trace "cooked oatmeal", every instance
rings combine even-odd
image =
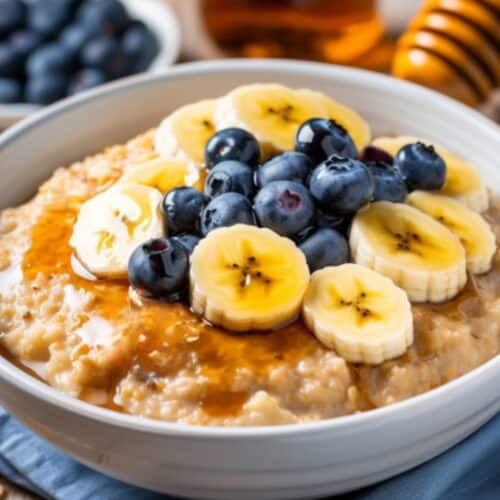
[[[439,386],[469,371],[495,356],[499,350],[500,322],[500,255],[496,252],[493,270],[486,275],[470,278],[466,288],[458,297],[442,305],[413,305],[415,342],[403,356],[376,366],[351,364],[322,346],[300,321],[273,332],[234,334],[208,325],[192,314],[186,306],[150,300],[130,300],[128,282],[104,280],[90,281],[76,273],[69,241],[79,208],[84,201],[113,184],[121,175],[145,159],[154,157],[151,131],[125,145],[110,148],[103,153],[67,168],[59,168],[28,204],[2,212],[0,230],[0,340],[4,355],[51,385],[80,399],[135,415],[201,425],[253,426],[313,421],[357,412],[394,403]],[[500,240],[500,199],[493,199],[486,217]]]

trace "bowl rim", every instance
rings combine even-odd
[[[305,433],[340,430],[375,423],[385,418],[397,416],[420,405],[429,404],[448,394],[458,391],[465,385],[479,381],[487,373],[496,369],[500,370],[500,356],[497,356],[467,373],[445,384],[424,393],[396,403],[364,412],[306,423],[241,427],[206,426],[164,421],[127,414],[89,404],[48,385],[23,371],[0,355],[0,377],[20,390],[59,408],[97,422],[131,430],[169,436],[183,437],[245,439],[257,439],[269,436],[294,436]],[[462,114],[464,118],[475,122],[475,126],[500,145],[500,127],[481,114],[452,99],[415,84],[399,80],[389,76],[364,70],[313,62],[303,62],[276,59],[270,60],[254,60],[232,59],[197,62],[181,64],[161,73],[139,75],[112,82],[65,99],[45,108],[11,127],[0,135],[0,156],[6,146],[19,139],[27,132],[60,114],[65,113],[90,101],[105,99],[108,95],[124,92],[165,79],[174,80],[188,76],[239,71],[250,74],[255,71],[276,70],[277,66],[286,73],[317,75],[345,81],[355,80],[369,85],[373,89],[389,89],[401,97],[409,96],[446,107],[453,112]]]

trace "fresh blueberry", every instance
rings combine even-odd
[[[72,77],[69,83],[68,94],[71,95],[81,92],[102,84],[106,82],[106,75],[100,70],[91,68],[87,68],[81,70]]]
[[[8,41],[10,46],[14,52],[18,54],[24,59],[28,57],[30,53],[34,51],[42,42],[42,37],[37,33],[33,31],[25,30],[20,30],[12,33],[9,37]]]
[[[308,190],[301,184],[290,181],[274,181],[263,187],[258,193],[255,199],[255,209],[258,221],[261,226],[267,227],[284,236],[292,237],[306,228],[311,225],[314,219],[315,211],[314,203]]]
[[[326,228],[335,229],[343,234],[347,234],[352,218],[350,215],[329,214],[325,213],[319,211],[316,215],[316,226],[319,228]]]
[[[125,74],[126,66],[127,61],[121,49],[119,42],[114,38],[107,36],[100,36],[89,41],[83,48],[81,54],[81,62],[83,66],[99,69],[104,72],[111,78],[116,78]]]
[[[344,236],[339,232],[334,229],[326,228],[320,228],[312,234],[299,245],[300,250],[304,253],[311,273],[319,269],[329,266],[336,266],[347,262],[349,258],[349,250],[347,242]]]
[[[360,160],[364,162],[380,162],[392,165],[394,160],[393,156],[386,151],[380,148],[373,146],[367,146],[363,151]]]
[[[10,44],[4,43],[0,45],[0,77],[10,78],[14,78],[18,77],[22,74],[23,66],[23,57],[14,50]]]
[[[432,145],[426,145],[420,142],[409,144],[402,147],[395,156],[394,165],[400,173],[405,181],[410,191],[418,189],[427,190],[437,190],[443,187],[446,177],[446,165],[443,159],[437,153]]]
[[[25,99],[28,103],[40,105],[45,105],[50,104],[62,98],[66,95],[67,85],[67,81],[64,76],[56,73],[50,74],[43,74],[35,76],[28,80],[25,91]]]
[[[26,13],[26,6],[22,0],[0,0],[0,38],[11,32],[20,28],[24,25]]]
[[[191,187],[183,186],[174,189],[168,192],[164,198],[162,205],[162,210],[169,233],[173,234],[194,232],[195,233],[199,232],[200,215],[210,200],[206,195]]]
[[[59,37],[59,42],[67,48],[75,56],[79,54],[85,44],[91,40],[97,34],[95,29],[86,25],[79,23],[73,23],[64,28]]]
[[[0,78],[0,103],[18,103],[22,101],[23,96],[21,84],[17,80],[4,78]]]
[[[311,194],[318,204],[322,211],[332,214],[348,214],[356,211],[371,200],[373,194],[374,184],[373,178],[363,163],[357,160],[332,156],[314,169],[309,182]]]
[[[210,169],[219,163],[226,160],[235,160],[240,161],[254,167],[258,164],[260,156],[260,147],[258,142],[254,136],[245,130],[238,128],[227,128],[218,131],[210,138],[206,145],[205,154],[207,167]]]
[[[211,197],[215,197],[227,192],[237,192],[249,198],[254,194],[254,172],[252,168],[246,164],[239,161],[228,160],[217,164],[210,172],[205,183],[205,193]]]
[[[130,284],[143,294],[164,298],[169,298],[185,289],[187,285],[189,265],[189,258],[187,250],[180,242],[172,238],[157,238],[149,241],[138,246],[131,255],[128,265],[128,275]]]
[[[348,133],[343,127],[332,120],[317,118],[313,118],[303,123],[299,128],[296,135],[295,146],[296,151],[302,152],[311,158],[316,165],[333,155],[351,158],[356,158],[357,154],[357,149],[352,139]]]
[[[188,253],[190,256],[194,250],[194,249],[200,241],[200,237],[192,234],[182,234],[184,235],[174,236],[173,238],[182,244]]]
[[[76,17],[81,23],[96,28],[101,34],[111,35],[123,32],[128,26],[130,22],[130,18],[123,4],[118,0],[86,0],[78,10]]]
[[[369,162],[365,163],[374,180],[374,184],[373,201],[388,201],[396,203],[400,203],[404,202],[408,193],[405,181],[404,180],[397,169],[390,165],[380,162]]]
[[[159,49],[158,41],[154,35],[143,23],[136,21],[133,25],[128,28],[123,35],[121,42],[123,52],[129,62],[130,71],[134,73],[146,71],[158,53]]]
[[[244,195],[237,193],[224,193],[211,201],[202,213],[201,218],[201,233],[205,236],[211,231],[218,228],[231,226],[240,223],[250,225],[255,225],[255,218],[250,201]]]
[[[285,152],[271,159],[262,165],[257,171],[257,184],[261,187],[273,181],[282,180],[288,180],[304,184],[313,167],[311,159],[303,153],[297,152]]]
[[[28,9],[28,17],[27,22],[30,29],[36,32],[45,38],[52,38],[56,36],[69,21],[71,17],[71,10],[67,2],[60,0],[41,0],[30,3]]]
[[[74,62],[72,55],[63,45],[53,42],[42,46],[35,50],[28,58],[26,64],[26,71],[29,76],[48,75],[48,74],[57,73],[64,74],[70,70]]]

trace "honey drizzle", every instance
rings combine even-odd
[[[69,243],[79,204],[69,202],[46,207],[32,229],[30,247],[24,256],[22,267],[25,279],[32,280],[39,272],[50,280],[56,274],[67,274],[72,285],[90,292],[95,296],[93,311],[98,315],[111,321],[119,321],[127,325],[124,331],[133,336],[131,356],[126,356],[111,375],[116,382],[130,372],[144,381],[151,390],[158,390],[159,385],[156,381],[160,378],[172,376],[184,369],[191,375],[201,374],[203,381],[199,386],[198,393],[193,395],[193,403],[200,405],[205,413],[214,417],[236,416],[254,391],[263,388],[267,374],[274,368],[286,364],[293,364],[322,348],[300,321],[276,331],[241,334],[234,334],[205,324],[192,314],[186,306],[179,304],[170,304],[154,300],[147,300],[139,307],[132,304],[128,297],[128,283],[108,280],[88,281],[74,273],[71,263],[72,250]],[[262,381],[262,386],[255,386],[251,391],[238,389],[237,378],[240,370],[249,370],[252,374],[252,380]]]

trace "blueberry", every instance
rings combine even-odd
[[[347,234],[350,224],[352,220],[352,217],[348,215],[330,214],[324,213],[319,211],[316,215],[316,226],[319,228],[326,228],[335,229],[343,234]]]
[[[71,10],[67,2],[60,0],[41,0],[29,3],[28,12],[28,18],[27,22],[29,28],[45,38],[52,38],[56,36],[69,21],[71,17]]]
[[[147,70],[159,51],[158,41],[154,35],[143,23],[136,21],[132,26],[127,29],[123,35],[121,42],[122,50],[129,62],[130,71],[134,73],[141,72]]]
[[[78,10],[76,17],[83,24],[96,28],[100,33],[110,35],[120,33],[127,28],[130,22],[130,18],[125,8],[119,0],[87,0]]]
[[[91,40],[97,34],[95,29],[86,25],[75,23],[64,28],[59,37],[59,42],[67,48],[75,56],[79,54],[85,44]]]
[[[22,73],[23,67],[23,60],[22,56],[15,51],[9,44],[3,43],[5,44],[0,44],[0,77],[13,78],[19,77]]]
[[[81,54],[81,62],[83,66],[99,69],[111,78],[116,78],[125,74],[126,64],[126,60],[124,55],[121,50],[119,42],[114,38],[107,36],[100,36],[89,41],[83,48]]]
[[[174,236],[173,239],[174,239],[182,244],[188,253],[190,256],[194,250],[194,249],[200,241],[200,237],[192,234],[182,234],[184,235]]]
[[[257,184],[262,187],[270,182],[278,180],[288,180],[304,184],[313,167],[311,159],[303,153],[297,152],[286,152],[276,156],[262,165],[257,172]]]
[[[318,204],[322,211],[332,214],[348,214],[356,211],[371,200],[374,187],[373,178],[363,163],[357,160],[332,156],[314,169],[309,182],[311,194]]]
[[[200,214],[209,202],[209,198],[204,194],[194,188],[183,186],[174,189],[168,192],[163,200],[162,209],[168,230],[170,234],[195,232],[199,231]]]
[[[0,0],[0,38],[11,32],[20,28],[24,25],[26,13],[26,7],[23,1],[19,0]]]
[[[86,68],[73,75],[69,83],[68,94],[71,95],[81,92],[102,84],[106,82],[106,76],[101,70],[90,68]]]
[[[204,236],[208,234],[212,230],[223,227],[228,227],[240,223],[250,225],[255,225],[255,218],[251,204],[248,199],[241,194],[237,193],[224,193],[211,201],[202,213],[201,218],[201,231]]]
[[[432,145],[428,145],[418,142],[412,144],[408,144],[402,147],[395,156],[394,165],[400,173],[405,181],[409,190],[414,190],[418,189],[427,190],[437,190],[443,187],[446,177],[446,165],[443,159],[437,153]]]
[[[254,170],[249,166],[239,161],[228,160],[217,164],[210,172],[205,183],[205,193],[211,197],[215,197],[227,192],[237,192],[249,198],[254,194]]]
[[[35,50],[29,57],[26,63],[26,71],[29,76],[45,75],[55,73],[63,74],[70,71],[74,61],[72,55],[63,45],[53,42],[42,46]]]
[[[245,130],[238,128],[228,128],[217,131],[206,144],[205,155],[207,167],[210,169],[219,163],[226,160],[235,160],[240,161],[254,167],[258,164],[260,156],[260,147],[258,142],[254,136]]]
[[[397,169],[390,165],[380,162],[368,162],[364,163],[374,179],[374,184],[373,201],[388,201],[398,203],[404,202],[408,193],[405,181],[404,180]]]
[[[263,187],[258,193],[255,199],[255,209],[258,221],[261,226],[267,227],[284,236],[292,237],[312,224],[314,218],[315,210],[314,203],[307,189],[301,184],[290,181],[274,181]]]
[[[336,266],[347,262],[349,258],[349,250],[347,242],[344,236],[339,232],[334,229],[326,228],[320,228],[312,234],[299,245],[300,250],[304,253],[311,273],[319,269],[329,266]]]
[[[46,105],[56,101],[62,98],[66,95],[67,85],[67,81],[64,76],[56,73],[50,74],[43,74],[35,76],[28,80],[25,91],[25,100],[29,103],[41,105]]]
[[[392,165],[394,160],[393,156],[386,151],[380,148],[373,146],[367,146],[363,151],[361,157],[360,156],[361,161],[366,162],[382,162],[387,164]]]
[[[187,285],[189,265],[189,259],[188,252],[180,242],[172,238],[157,238],[144,243],[138,246],[131,255],[128,265],[128,275],[130,284],[140,292],[157,297],[168,298],[175,294],[184,290]]]
[[[296,151],[302,152],[311,158],[316,165],[333,155],[351,158],[356,158],[357,154],[357,149],[352,139],[346,130],[341,126],[332,120],[317,118],[313,118],[303,123],[299,128],[296,135],[295,146]]]
[[[13,79],[0,78],[0,103],[18,103],[22,101],[23,94],[21,84],[17,81]]]
[[[32,31],[26,30],[20,30],[12,33],[8,40],[10,46],[14,52],[24,59],[28,57],[42,42],[42,37],[37,33]]]

